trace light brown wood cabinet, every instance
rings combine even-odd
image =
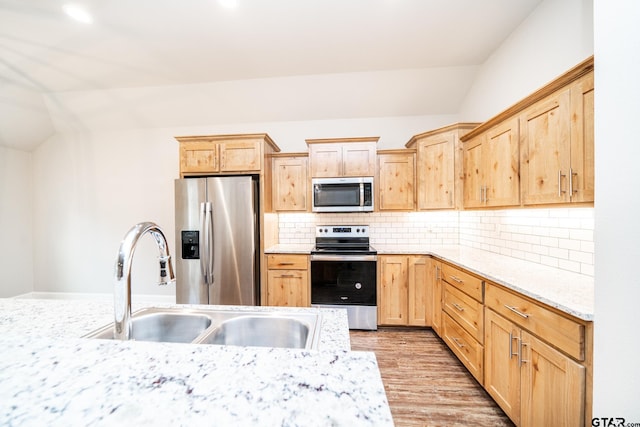
[[[434,258],[430,258],[430,273],[431,285],[433,290],[432,295],[432,319],[431,326],[438,336],[442,337],[444,329],[442,325],[442,298],[443,294],[442,273],[442,262]]]
[[[463,203],[465,208],[516,206],[520,204],[519,144],[518,121],[515,117],[493,127],[465,143],[463,148],[464,154],[464,199]]]
[[[290,254],[270,254],[266,256],[267,260],[267,280],[266,305],[271,306],[310,307],[310,288],[308,268],[310,258],[306,255]]]
[[[308,211],[308,156],[305,154],[289,154],[287,155],[279,155],[273,157],[273,187],[272,194],[274,211]]]
[[[416,156],[417,184],[417,209],[420,210],[461,208],[464,178],[462,146],[460,137],[480,124],[478,123],[458,123],[414,136],[404,145],[408,148],[414,148],[418,151]]]
[[[552,94],[524,111],[520,116],[522,157],[522,197],[525,205],[593,201],[594,156],[593,121],[593,73],[591,72],[568,86]]]
[[[442,337],[445,342],[481,385],[484,379],[484,346],[483,280],[449,264],[442,263],[441,277],[443,290],[442,299],[442,320],[443,332]]]
[[[464,208],[547,205],[575,203],[594,203],[594,102],[593,57],[590,57],[553,81],[461,137],[464,144]]]
[[[524,297],[495,285],[487,283],[486,292],[485,323],[485,388],[517,426],[555,425],[560,426],[585,426],[586,388],[586,367],[577,360],[585,360],[585,325],[579,321],[571,319]]]
[[[365,137],[363,138],[308,139],[306,141],[309,147],[310,174],[312,178],[323,177],[348,177],[375,176],[376,162],[376,144],[379,138],[377,137]]]
[[[377,177],[376,193],[377,197],[377,206],[379,211],[394,210],[414,210],[415,206],[415,150],[386,150],[384,151],[378,151],[377,160],[378,164],[376,177]]]
[[[384,255],[378,257],[379,272],[378,285],[378,325],[427,326],[431,325],[432,290],[431,285],[429,267],[429,256]]]
[[[238,135],[187,136],[175,138],[180,142],[180,173],[182,177],[192,175],[202,175],[220,173],[234,173],[243,172],[254,173],[262,171],[265,154],[279,150],[267,134],[244,134]]]

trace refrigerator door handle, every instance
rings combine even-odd
[[[207,267],[206,260],[208,257],[206,231],[206,219],[207,215],[206,208],[206,203],[200,203],[200,232],[199,236],[200,256],[200,263],[201,273],[204,279],[204,284],[208,285]]]
[[[214,284],[214,234],[213,211],[212,202],[207,202],[207,228],[207,261],[208,285],[210,286]]]
[[[210,202],[203,202],[200,206],[200,249],[201,247],[200,262],[201,272],[206,286],[211,285],[212,281],[211,251],[212,241],[211,213],[212,207]]]

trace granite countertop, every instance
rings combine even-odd
[[[375,357],[372,352],[350,352],[346,312],[342,310],[322,309],[321,339],[318,350],[286,349],[85,339],[80,337],[113,320],[112,302],[0,299],[0,424],[7,425],[189,425],[354,425],[394,425]],[[282,308],[256,307],[266,312]]]
[[[459,266],[486,278],[493,282],[504,286],[583,320],[590,321],[594,320],[594,282],[593,277],[567,271],[482,250],[459,245],[441,246],[414,246],[408,245],[398,246],[374,245],[379,255],[402,254],[419,254],[430,255]],[[268,253],[310,253],[309,245],[299,244],[282,244],[268,248]]]
[[[451,246],[415,247],[376,247],[379,254],[427,254],[459,266],[479,275],[493,282],[504,286],[555,308],[583,320],[592,321],[594,316],[594,281],[592,277],[567,271],[482,250],[458,245]]]

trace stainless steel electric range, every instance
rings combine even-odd
[[[311,252],[310,264],[311,278],[311,302],[312,306],[343,308],[347,310],[350,329],[377,330],[377,297],[376,286],[377,252],[370,245],[368,225],[325,225],[316,227],[315,247]]]

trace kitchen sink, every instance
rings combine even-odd
[[[200,343],[245,346],[277,347],[294,348],[305,348],[306,343],[309,336],[309,327],[306,323],[292,318],[276,316],[244,316],[231,319],[223,322],[202,340]]]
[[[169,342],[189,343],[193,341],[204,331],[210,326],[212,322],[210,317],[204,315],[191,313],[167,312],[145,312],[132,316],[132,339],[142,341]],[[113,324],[104,327],[90,336],[91,338],[114,339],[114,331]]]
[[[321,322],[321,315],[319,311],[298,312],[294,311],[273,311],[216,309],[177,307],[166,308],[152,307],[139,310],[132,314],[132,339],[140,341],[170,342],[203,344],[316,349],[318,344]],[[114,325],[111,323],[85,336],[86,338],[114,339]]]

